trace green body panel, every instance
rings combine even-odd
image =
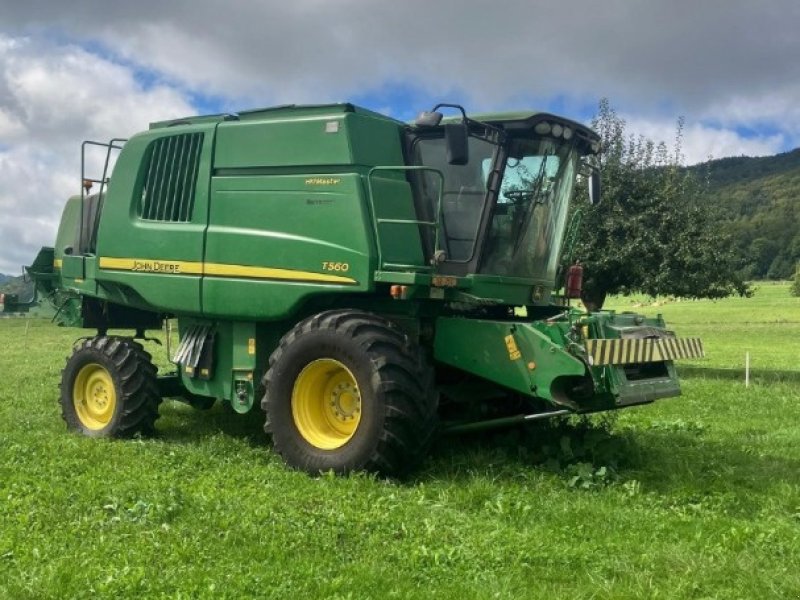
[[[196,325],[207,325],[211,327],[215,339],[213,349],[213,367],[210,376],[181,369],[180,376],[183,387],[191,394],[227,400],[235,411],[243,413],[249,411],[257,401],[255,393],[271,354],[281,337],[291,325],[284,322],[278,322],[269,324],[250,321],[213,321],[187,317],[179,320],[179,332],[182,338],[189,327]],[[236,392],[243,389],[247,391],[245,396]]]
[[[256,113],[245,119],[219,124],[215,169],[230,169],[263,167],[295,169],[312,166],[341,166],[386,164],[393,165],[404,164],[399,142],[401,123],[381,117],[377,119],[375,113],[342,112],[341,108],[334,106],[320,114],[305,116],[297,113],[266,111],[260,116]]]
[[[552,281],[533,279],[524,279],[486,275],[468,275],[470,293],[480,298],[497,299],[503,304],[508,304],[513,306],[538,305],[551,305],[551,295],[554,285]]]
[[[402,171],[381,170],[370,174],[368,182],[375,211],[377,235],[380,240],[380,259],[384,264],[407,265],[414,267],[425,267],[425,263],[419,226],[416,222],[417,217],[409,184]]]
[[[297,276],[297,280],[274,280],[252,277],[206,277],[203,284],[203,313],[208,316],[234,316],[252,319],[284,318],[306,298],[315,294],[341,292],[363,292],[372,288],[371,237],[360,178],[357,174],[341,174],[334,178],[300,175],[263,175],[216,177],[212,181],[213,202],[210,213],[205,259],[206,263],[290,270],[286,277]],[[314,273],[346,277],[353,281],[341,283],[303,281],[304,273],[311,277]],[[306,184],[307,180],[337,182],[329,185]],[[330,265],[340,267],[337,271],[325,269]]]
[[[492,321],[446,317],[437,319],[434,356],[438,361],[474,374],[528,396],[534,396],[558,403],[551,389],[554,379],[563,376],[583,376],[587,370],[585,364],[565,351],[563,345],[555,342],[545,333],[540,331],[541,323]]]
[[[576,320],[540,321],[492,321],[458,318],[439,318],[436,322],[435,360],[474,374],[524,395],[545,400],[557,406],[580,412],[603,410],[644,403],[681,394],[678,379],[671,361],[659,363],[659,371],[654,375],[640,380],[628,378],[624,366],[613,365],[596,367],[590,365],[582,351],[582,339],[572,339],[573,324],[578,323],[587,326],[590,336],[602,339],[620,339],[620,331],[633,332],[655,329],[663,330],[664,322],[660,319],[646,319],[637,315],[603,312],[594,314],[572,313]],[[586,393],[571,395],[565,392],[565,386],[580,384],[582,379],[587,384]]]
[[[316,165],[348,165],[352,163],[347,136],[341,134],[342,118],[338,116],[328,119],[323,116],[300,121],[294,120],[285,120],[258,122],[234,122],[222,124],[218,134],[215,169],[228,169],[262,167],[292,167]],[[335,123],[336,132],[326,133],[326,127],[329,122]],[[308,145],[304,148],[297,144],[300,139],[309,141]]]

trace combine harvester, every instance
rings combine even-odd
[[[661,319],[606,311],[586,313],[568,306],[580,293],[581,267],[569,268],[565,293],[559,295],[558,271],[576,177],[585,176],[592,200],[599,198],[598,135],[579,124],[551,114],[524,112],[467,117],[461,107],[441,104],[409,124],[348,104],[289,106],[155,123],[130,139],[83,145],[103,147],[106,167],[100,179],[83,178],[83,192],[67,201],[54,248],[43,248],[29,270],[41,294],[55,301],[59,322],[97,331],[78,344],[63,370],[60,401],[67,426],[90,436],[125,436],[152,432],[162,397],[178,397],[202,409],[221,399],[239,414],[261,406],[276,450],[290,466],[310,472],[364,470],[393,475],[417,465],[435,435],[639,405],[681,393],[672,360],[703,355],[699,340],[675,338]],[[139,340],[171,318],[177,319],[180,342],[171,352],[176,372],[160,377]],[[452,108],[457,116],[443,119],[439,108]],[[111,158],[118,153],[112,176],[107,178]]]

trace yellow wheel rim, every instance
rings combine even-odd
[[[81,368],[75,380],[73,388],[73,402],[76,413],[83,426],[92,430],[99,430],[108,425],[114,413],[117,400],[113,379],[107,369],[96,363],[90,363]]]
[[[291,403],[294,422],[299,432],[307,442],[319,449],[330,450],[341,447],[353,437],[359,425],[361,417],[361,397],[356,380],[351,371],[339,361],[332,359],[318,359],[305,366],[298,376],[293,387]]]

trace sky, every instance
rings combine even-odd
[[[80,149],[82,141],[127,137],[154,121],[205,113],[228,112],[285,103],[354,102],[407,121],[438,102],[456,102],[473,111],[524,109],[548,110],[587,123],[605,97],[627,122],[629,132],[671,143],[679,116],[685,119],[683,153],[686,164],[727,156],[776,154],[800,146],[800,4],[797,0],[603,0],[493,0],[293,0],[289,1],[119,0],[0,0],[0,273],[18,274],[22,264],[30,264],[40,246],[52,244],[65,199],[80,191]]]

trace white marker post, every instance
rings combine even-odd
[[[745,387],[747,388],[749,387],[750,373],[750,356],[749,352],[750,351],[746,352],[745,363]]]

